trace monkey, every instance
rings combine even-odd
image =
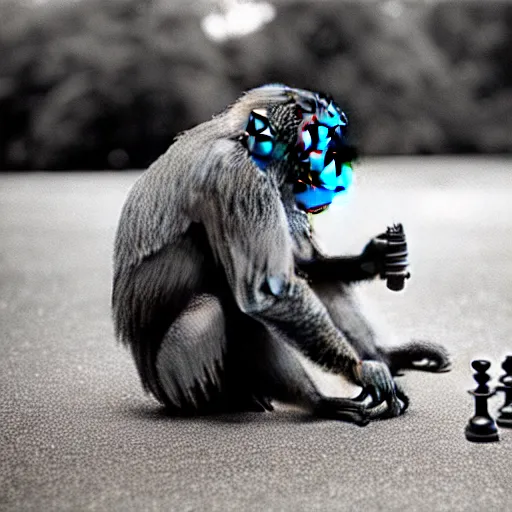
[[[253,88],[215,117],[179,134],[164,153],[136,180],[123,206],[115,238],[112,307],[116,337],[131,350],[144,389],[155,397],[171,415],[199,415],[238,411],[272,411],[274,401],[296,405],[316,416],[366,424],[371,420],[400,416],[407,408],[410,400],[394,378],[402,369],[420,368],[432,371],[447,371],[451,358],[441,345],[417,341],[390,350],[379,345],[376,332],[360,311],[353,294],[354,284],[376,278],[381,273],[384,254],[378,236],[370,241],[359,256],[327,257],[319,248],[311,226],[310,216],[324,210],[350,186],[355,149],[348,141],[348,119],[339,106],[326,94],[274,84]],[[304,368],[297,353],[362,388],[360,396],[353,398],[324,397]],[[418,366],[419,360],[427,360],[427,366]]]

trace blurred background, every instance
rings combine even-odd
[[[365,155],[476,153],[508,153],[512,152],[512,3],[505,1],[435,0],[335,1],[265,0],[0,0],[0,170],[120,169],[145,167],[167,148],[176,133],[210,117],[238,97],[243,90],[272,81],[331,93],[350,116],[356,143]]]

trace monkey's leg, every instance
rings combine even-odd
[[[413,341],[404,345],[390,348],[379,346],[378,335],[363,314],[350,285],[340,282],[330,282],[324,281],[311,284],[313,289],[323,302],[336,326],[341,330],[351,344],[363,359],[381,360],[387,364],[394,376],[404,369],[414,369],[437,372],[449,371],[450,367],[450,358],[448,352],[439,344],[423,341]]]
[[[187,306],[170,327],[163,340],[156,358],[156,367],[160,387],[163,392],[165,401],[170,413],[187,415],[242,411],[261,412],[272,409],[268,397],[255,391],[252,380],[255,374],[251,370],[250,361],[259,355],[244,344],[247,332],[242,333],[241,339],[231,339],[231,345],[227,334],[233,330],[227,327],[227,322],[224,306],[217,296],[204,293],[195,295]],[[241,347],[236,351],[236,345]]]
[[[249,383],[255,396],[265,396],[285,403],[298,405],[310,411],[317,416],[352,422],[362,425],[369,423],[364,404],[347,398],[327,397],[321,394],[305,370],[295,352],[284,340],[271,334],[263,325],[246,316],[244,321],[241,325],[243,329],[244,344],[242,348],[244,354],[239,360],[243,365],[244,370],[243,377],[245,384]]]
[[[164,336],[156,360],[156,367],[159,384],[165,395],[167,404],[172,412],[188,414],[208,412],[218,400],[221,391],[222,375],[226,349],[225,318],[220,300],[215,295],[201,294],[193,297],[187,306],[175,320]]]

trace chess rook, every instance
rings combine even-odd
[[[490,362],[485,360],[475,360],[470,364],[476,373],[473,376],[478,385],[476,389],[468,392],[475,398],[475,414],[469,421],[466,427],[465,434],[468,440],[474,442],[490,442],[499,441],[498,429],[495,422],[490,415],[488,411],[488,399],[496,393],[496,391],[491,391],[487,383],[491,379],[487,372],[490,367]]]
[[[502,427],[512,428],[512,356],[507,356],[502,364],[502,368],[506,373],[500,377],[499,381],[502,385],[497,388],[498,391],[503,391],[505,395],[505,403],[499,410],[499,415],[497,419],[497,424]]]

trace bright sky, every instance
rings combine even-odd
[[[212,39],[216,41],[223,41],[227,39],[243,36],[255,31],[265,24],[273,20],[275,16],[275,9],[272,4],[265,2],[253,2],[239,3],[235,1],[225,2],[225,9],[221,12],[211,14],[205,17],[202,22],[202,27],[205,33]]]

